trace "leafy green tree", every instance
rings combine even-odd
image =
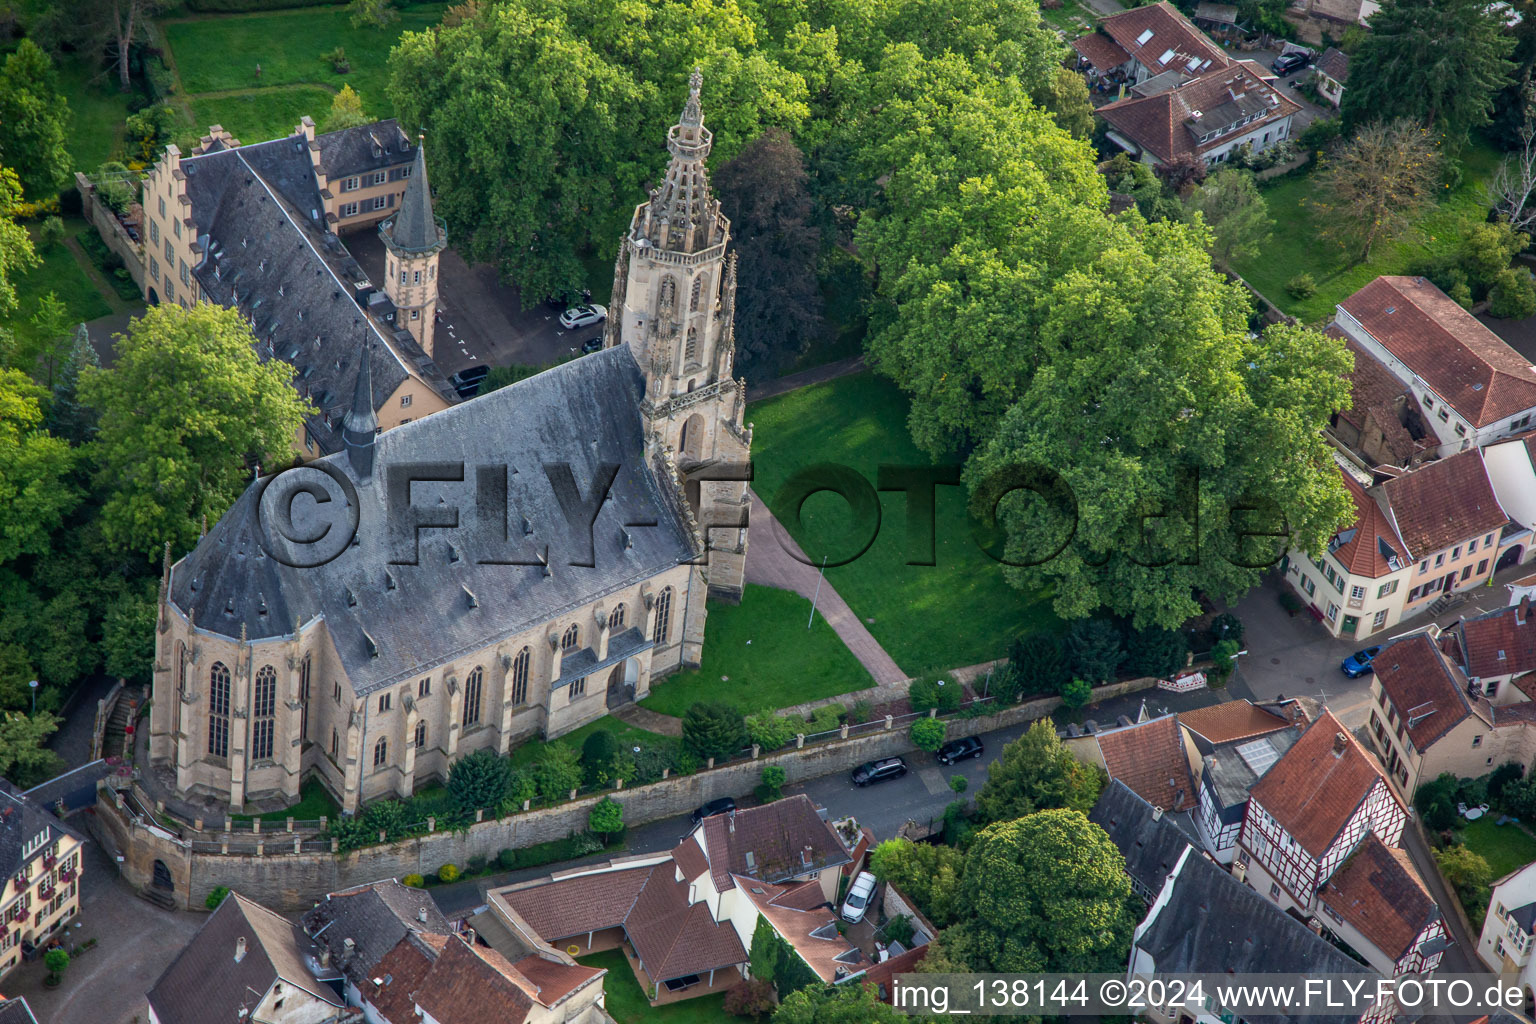
[[[921,676],[910,683],[908,689],[908,700],[913,712],[924,713],[932,709],[938,709],[940,713],[949,713],[959,708],[963,698],[962,688],[959,684],[948,680],[934,680]]]
[[[201,303],[190,310],[164,305],[151,308],[116,339],[116,364],[110,369],[86,369],[79,391],[86,403],[101,411],[96,449],[104,503],[100,513],[103,532],[110,544],[139,552],[156,562],[166,540],[179,552],[195,545],[203,518],[215,522],[248,484],[254,465],[278,465],[290,460],[293,443],[308,407],[291,385],[292,367],[280,360],[259,361],[250,326],[238,310]]]
[[[59,90],[53,63],[46,53],[29,39],[23,39],[0,68],[0,160],[15,171],[25,196],[34,201],[53,197],[69,183],[72,164],[67,147],[71,117],[67,100]]]
[[[785,997],[771,1016],[772,1024],[900,1024],[909,1018],[877,998],[874,986],[852,983],[839,985],[807,986]]]
[[[605,796],[592,806],[589,812],[588,829],[602,837],[603,843],[606,847],[611,835],[622,832],[624,828],[623,806],[609,797]]]
[[[24,790],[55,776],[62,765],[61,759],[43,744],[56,731],[59,720],[50,713],[43,711],[30,715],[17,711],[8,711],[0,715],[0,774]]]
[[[807,351],[821,330],[822,302],[816,270],[820,231],[811,221],[812,205],[803,155],[787,132],[775,127],[745,147],[735,158],[719,166],[712,179],[723,209],[731,221],[732,241],[740,259],[735,310],[736,365],[744,371],[760,369],[763,374],[777,373]]]
[[[1239,643],[1235,640],[1225,639],[1216,643],[1212,649],[1211,656],[1213,663],[1211,673],[1215,681],[1224,682],[1236,668],[1236,660],[1240,651]]]
[[[17,275],[37,265],[38,260],[28,231],[13,219],[16,206],[22,201],[21,185],[14,169],[10,166],[0,165],[0,318],[15,310],[17,302],[14,280]],[[0,347],[0,356],[6,356],[4,349]],[[4,155],[0,153],[0,162],[4,161]]]
[[[609,782],[613,777],[620,750],[619,745],[613,734],[605,729],[596,729],[583,742],[581,758],[587,785],[599,785]]]
[[[981,818],[987,822],[1008,821],[1045,809],[1066,808],[1086,812],[1094,805],[1107,779],[1097,766],[1078,761],[1061,742],[1050,719],[1034,723],[1023,736],[1005,746],[1000,757],[989,766],[988,779],[976,797],[976,808]]]
[[[701,760],[726,758],[737,753],[749,743],[742,715],[732,706],[720,703],[699,702],[690,707],[683,717],[682,728],[682,740],[685,747]]]
[[[1089,140],[1093,135],[1095,127],[1094,112],[1083,76],[1065,67],[1058,67],[1043,90],[1037,97],[1038,102],[1050,113],[1058,126],[1078,139]]]
[[[1124,858],[1107,835],[1077,810],[1044,810],[1016,820],[994,823],[974,835],[957,894],[958,921],[945,935],[959,957],[976,972],[1058,971],[1082,972],[1123,970],[1135,921],[1129,909],[1130,884],[1124,868]]]
[[[1508,59],[1516,41],[1506,31],[1500,14],[1478,0],[1387,0],[1371,18],[1370,31],[1351,58],[1349,86],[1343,97],[1343,115],[1351,127],[1379,119],[1405,118],[1423,127],[1435,127],[1458,143],[1473,129],[1489,123],[1495,95],[1513,79],[1514,66]]]
[[[57,374],[72,348],[73,338],[68,309],[51,290],[42,297],[31,319],[34,339],[33,344],[20,346],[16,349],[18,367],[31,373],[38,382],[51,391]]]
[[[1074,709],[1083,707],[1091,701],[1093,692],[1093,685],[1080,678],[1072,678],[1062,685],[1059,692],[1064,706]]]
[[[398,20],[399,15],[392,0],[350,0],[348,7],[349,18],[354,28],[372,27],[383,28]]]
[[[1443,772],[1434,779],[1421,784],[1414,794],[1413,802],[1427,828],[1439,831],[1453,827],[1457,821],[1457,813],[1455,807],[1455,796],[1459,781],[1455,775],[1449,772]],[[1509,807],[1510,812],[1518,817],[1527,808],[1523,807]],[[1536,799],[1530,803],[1530,810],[1536,810]]]
[[[1259,252],[1270,236],[1274,223],[1268,214],[1267,205],[1250,173],[1230,168],[1223,168],[1208,177],[1185,201],[1186,215],[1193,218],[1197,213],[1210,229],[1210,253],[1224,264],[1229,264],[1234,258],[1249,257]]]
[[[117,596],[109,602],[102,624],[102,650],[105,670],[108,675],[121,677],[133,681],[146,682],[150,680],[154,657],[155,628],[158,612],[156,582],[151,579],[143,579],[116,587]]]
[[[533,777],[538,798],[544,802],[556,802],[566,800],[571,790],[580,788],[583,780],[583,774],[578,751],[562,744],[546,744],[534,762]]]
[[[361,99],[349,84],[345,84],[333,98],[329,112],[325,118],[322,127],[322,132],[333,132],[366,124],[373,120],[364,111]]]
[[[1470,908],[1475,927],[1480,924],[1490,897],[1490,885],[1494,876],[1491,868],[1486,859],[1469,847],[1462,845],[1454,845],[1434,853],[1440,871],[1457,895],[1464,907]]]
[[[771,752],[787,744],[803,727],[803,723],[798,723],[787,717],[777,715],[770,708],[745,717],[744,722],[751,742],[760,747],[762,752]]]
[[[1120,631],[1111,620],[1100,618],[1074,620],[1067,629],[1065,648],[1069,666],[1072,673],[1095,684],[1106,682],[1114,677],[1124,656]]]
[[[880,881],[891,883],[916,902],[919,909],[938,927],[943,928],[956,921],[955,895],[966,856],[954,847],[924,843],[916,844],[904,839],[892,839],[880,843],[871,854],[870,869]]]
[[[125,126],[125,141],[130,142],[137,147],[136,155],[140,162],[149,163],[157,159],[164,145],[170,141],[177,127],[177,117],[175,111],[166,103],[150,105],[128,117]]]
[[[52,398],[46,414],[46,427],[49,433],[74,445],[83,445],[95,435],[96,415],[94,411],[80,402],[78,392],[79,379],[87,367],[99,367],[99,361],[84,324],[80,324],[75,330],[68,355],[54,382]]]
[[[786,770],[782,767],[777,765],[768,765],[763,768],[760,775],[760,781],[755,790],[755,794],[761,803],[769,803],[780,799],[782,795],[782,788],[787,778]]]
[[[216,909],[229,894],[230,890],[224,886],[217,886],[211,890],[205,899],[205,907],[210,910]]]
[[[467,812],[484,808],[496,808],[506,796],[510,779],[510,762],[492,750],[482,748],[454,762],[450,769],[447,790],[459,808]]]
[[[1373,123],[1358,130],[1350,141],[1326,159],[1315,181],[1315,205],[1323,226],[1322,235],[1357,253],[1356,262],[1367,261],[1375,244],[1400,234],[1432,203],[1439,185],[1440,161],[1437,142],[1426,128],[1404,117],[1394,121]]]
[[[55,216],[47,216],[39,226],[37,245],[46,251],[55,251],[64,241],[66,237],[66,229],[62,218]]]
[[[931,753],[938,751],[945,741],[945,722],[932,718],[922,718],[914,721],[910,729],[910,735],[913,743],[917,748]]]
[[[44,956],[44,963],[55,983],[63,974],[70,962],[70,954],[62,948],[47,950]]]
[[[1536,314],[1536,283],[1533,283],[1531,271],[1526,267],[1505,269],[1495,276],[1490,294],[1490,311],[1494,316],[1511,319],[1525,319]]]
[[[1061,640],[1055,634],[1042,632],[1017,638],[1010,651],[1010,661],[1022,677],[1024,693],[1057,693],[1061,685],[1070,679],[1070,671]]]
[[[43,431],[42,389],[19,370],[0,370],[0,565],[26,554],[40,554],[48,548],[51,536],[81,498],[70,477],[77,456],[67,443]]]
[[[1183,634],[1175,630],[1153,627],[1136,631],[1131,636],[1128,644],[1126,663],[1128,669],[1140,675],[1167,678],[1184,666],[1189,647]]]

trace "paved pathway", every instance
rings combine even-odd
[[[668,736],[677,737],[682,736],[682,722],[680,718],[652,711],[630,702],[611,709],[610,715],[633,727]]]
[[[749,401],[756,401],[776,396],[814,384],[863,371],[866,367],[865,357],[861,354],[856,356],[754,384],[749,385],[747,395]]]
[[[750,522],[760,525],[753,531],[758,540],[749,546],[745,572],[746,582],[792,591],[817,602],[817,609],[878,683],[898,682],[908,677],[873,637],[828,580],[822,579],[817,592],[819,571],[809,563],[802,551],[750,488]]]

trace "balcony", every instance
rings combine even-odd
[[[43,862],[42,867],[44,871],[50,870],[57,865],[57,854],[49,854],[43,858]]]

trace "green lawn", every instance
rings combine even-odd
[[[77,170],[91,172],[108,160],[123,157],[124,124],[129,112],[127,102],[129,95],[117,92],[115,75],[92,67],[78,53],[56,60],[60,90],[64,95],[74,117],[67,145]]]
[[[1041,9],[1041,18],[1048,26],[1064,31],[1070,39],[1091,30],[1098,16],[1084,5],[1074,0],[1066,0],[1061,7],[1054,9]]]
[[[637,745],[666,746],[676,742],[670,738],[631,726],[611,716],[604,716],[556,739],[547,742],[571,747],[579,752],[587,737],[596,730],[605,729],[614,735],[620,746],[625,748]],[[545,741],[533,739],[510,751],[509,757],[513,766],[524,766],[532,763],[543,749]]]
[[[677,673],[654,684],[651,696],[640,702],[644,708],[679,717],[700,700],[724,700],[747,712],[768,708],[775,709],[871,687],[873,679],[819,614],[809,630],[810,602],[796,594],[764,586],[747,585],[741,606],[716,603],[709,607],[702,664],[698,670]],[[762,533],[758,541],[770,540]]]
[[[195,94],[250,89],[258,94],[277,86],[303,84],[325,87],[325,104],[306,111],[319,121],[329,109],[329,95],[349,83],[361,96],[366,112],[375,117],[391,117],[394,111],[386,94],[388,54],[403,31],[433,28],[441,19],[446,4],[425,4],[401,10],[400,19],[385,29],[353,28],[344,6],[300,9],[248,15],[217,16],[162,22],[162,28],[173,55],[183,91],[194,98],[194,110],[200,109]],[[346,75],[337,74],[321,55],[343,46],[353,69]],[[281,104],[281,90],[267,96],[272,104]],[[262,70],[259,80],[254,73],[258,63]],[[241,141],[263,141],[253,135]],[[258,123],[270,124],[275,114]]]
[[[295,130],[301,117],[307,114],[320,123],[329,109],[332,97],[331,92],[319,86],[305,86],[291,89],[253,91],[229,96],[189,98],[196,134],[204,133],[210,125],[219,124],[244,143],[254,143],[287,136]]]
[[[335,821],[341,811],[323,785],[316,779],[312,777],[301,785],[299,802],[286,809],[253,816],[235,815],[233,820],[243,822],[258,819],[264,822],[284,823],[289,816],[301,821],[314,821],[323,816]]]
[[[845,565],[827,569],[827,578],[886,650],[909,675],[968,665],[1003,656],[1013,637],[1056,625],[1046,594],[1025,595],[1006,584],[1000,567],[973,542],[963,486],[937,487],[935,566],[909,565],[904,493],[882,492],[879,531],[869,551]],[[796,470],[827,462],[851,466],[874,487],[878,464],[925,466],[932,462],[913,445],[906,425],[909,403],[894,384],[869,372],[806,388],[752,405],[746,418],[754,423],[755,492],[784,520],[786,509],[776,507],[776,492]],[[796,537],[807,554],[830,549],[845,556],[854,550],[847,538],[855,536],[847,503],[833,493],[811,496],[803,508],[804,528]],[[768,529],[753,530],[753,544],[777,543]]]
[[[40,264],[15,278],[19,304],[15,312],[0,322],[20,337],[30,339],[34,333],[30,321],[41,299],[50,292],[55,293],[68,309],[71,320],[78,322],[109,315],[112,310],[72,253],[64,244],[48,252],[39,251]],[[67,233],[71,237],[88,228],[82,219],[66,220]],[[31,228],[35,236],[36,225]]]
[[[1329,318],[1337,303],[1381,275],[1405,274],[1430,256],[1447,251],[1458,243],[1463,224],[1482,222],[1487,209],[1480,190],[1499,162],[1499,154],[1480,140],[1469,147],[1463,159],[1463,181],[1445,200],[1400,239],[1377,244],[1370,261],[1347,267],[1341,248],[1320,238],[1313,203],[1315,174],[1283,179],[1263,190],[1275,227],[1270,241],[1255,256],[1233,261],[1233,268],[1282,310],[1309,324]],[[1296,300],[1286,293],[1285,283],[1302,272],[1312,273],[1318,289],[1310,299]]]
[[[623,953],[617,949],[578,958],[578,962],[588,967],[603,968],[609,971],[603,980],[605,1008],[618,1024],[716,1024],[729,1019],[723,1009],[724,994],[705,996],[657,1007],[651,1007]]]
[[[1492,870],[1493,878],[1497,879],[1536,860],[1536,839],[1518,825],[1510,824],[1499,826],[1496,819],[1486,815],[1477,821],[1465,823],[1461,829],[1464,845],[1484,857]]]

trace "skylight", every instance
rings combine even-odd
[[[1279,759],[1279,753],[1267,737],[1237,746],[1236,751],[1256,776],[1261,776]]]
[[[1172,60],[1175,55],[1175,51],[1171,48],[1168,48],[1159,58],[1159,63],[1166,65]]]
[[[1146,29],[1137,37],[1137,45],[1144,45],[1153,37],[1154,33],[1152,29]]]

